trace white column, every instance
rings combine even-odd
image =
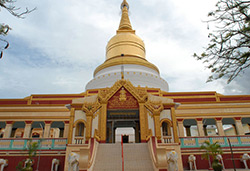
[[[31,131],[32,125],[32,121],[25,121],[25,125],[23,138],[30,138]]]
[[[235,119],[235,124],[238,136],[239,135],[245,135],[245,133],[242,125],[241,118],[242,117],[237,117],[233,118]]]
[[[196,118],[197,124],[198,135],[200,136],[204,136],[203,123],[202,121],[204,120],[201,118]]]
[[[183,120],[185,119],[177,119],[178,126],[179,134],[180,137],[184,137],[184,129]]]
[[[45,126],[44,131],[43,135],[44,133],[43,138],[49,138],[51,125],[52,121],[45,121]]]
[[[3,138],[10,138],[12,130],[13,125],[13,121],[6,121],[6,125],[4,133]]]
[[[69,121],[64,121],[64,129],[63,138],[67,138],[69,133]]]
[[[218,131],[218,135],[221,136],[225,136],[224,130],[223,127],[222,118],[215,118],[216,122],[217,129]]]

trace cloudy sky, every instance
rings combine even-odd
[[[10,43],[10,48],[4,52],[3,59],[0,60],[0,98],[22,98],[34,94],[80,93],[85,91],[85,85],[93,78],[93,72],[96,67],[104,62],[105,58],[105,48],[108,41],[115,34],[119,24],[121,15],[120,8],[121,0],[52,0],[20,0],[14,5],[22,7],[25,11],[25,7],[32,8],[36,7],[37,10],[27,15],[25,19],[17,19],[4,10],[0,10],[0,22],[8,24],[13,28],[6,38]],[[146,46],[146,54],[147,60],[158,66],[162,77],[168,82],[171,92],[192,91],[216,91],[223,94],[250,94],[249,81],[249,70],[229,85],[227,85],[225,80],[216,81],[211,83],[206,83],[206,80],[209,75],[209,71],[204,69],[204,65],[200,62],[196,61],[191,55],[195,52],[200,53],[208,42],[207,33],[208,35],[207,24],[201,21],[207,19],[207,13],[213,8],[217,0],[128,0],[130,7],[130,18],[133,28],[139,36],[143,39]]]

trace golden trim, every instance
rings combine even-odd
[[[70,115],[69,129],[68,136],[68,144],[72,144],[73,134],[74,119],[75,117],[75,109],[73,108],[71,108]]]
[[[102,64],[97,67],[94,72],[94,76],[100,71],[106,68],[113,66],[125,64],[129,64],[142,65],[150,68],[154,70],[159,73],[159,71],[157,67],[153,64],[142,58],[132,57],[123,57],[119,58],[111,58],[108,60],[107,60]]]
[[[148,107],[146,108],[154,114],[152,115],[159,114],[160,114],[163,109],[164,111],[164,107],[162,103],[160,102],[162,101],[156,102],[147,101],[145,105],[145,107]]]
[[[173,95],[177,94],[176,95],[180,94],[184,94],[188,95],[193,94],[197,94],[197,95],[206,93],[207,94],[212,94],[210,95],[214,94],[215,96],[216,92],[217,91],[207,91],[193,92],[166,92],[162,91],[164,95],[175,94]]]
[[[62,98],[33,98],[32,101],[46,101],[50,100],[55,101],[71,100],[74,99],[81,98],[83,97],[71,97],[65,98],[66,97]]]
[[[249,101],[222,101],[218,102],[214,101],[198,102],[199,101],[195,102],[179,102],[182,104],[216,104],[231,103],[250,103],[250,99]],[[166,97],[168,96],[163,96]]]
[[[79,119],[75,121],[73,125],[73,127],[76,127],[77,124],[81,122],[82,123],[84,123],[85,128],[87,123],[86,121],[82,119]]]
[[[99,133],[97,129],[95,129],[94,132],[94,138],[98,141],[100,141]]]
[[[63,109],[1,109],[0,107],[0,112],[69,112],[69,110],[67,108]]]
[[[85,136],[86,140],[89,140],[90,139],[92,135],[91,136],[92,130],[92,116],[87,116],[87,118],[86,131]]]
[[[98,110],[101,106],[98,100],[98,97],[96,101],[97,102],[91,103],[85,103],[82,105],[82,109],[80,110],[83,110],[86,114],[88,116],[93,116]]]
[[[161,120],[160,121],[160,125],[162,128],[162,123],[165,122],[167,122],[170,126],[171,128],[173,126],[172,121],[170,119],[166,118],[165,118]]]
[[[101,115],[99,116],[101,116],[100,120],[101,118],[101,124],[100,122],[101,126],[101,129],[98,131],[100,131],[100,135],[101,141],[105,141],[106,143],[106,126],[107,122],[106,124],[107,120],[107,103],[104,103],[100,105],[102,106],[101,109]]]
[[[136,89],[132,84],[130,81],[122,79],[123,80],[118,80],[111,88],[99,91],[98,95],[98,99],[99,97],[101,103],[107,103],[110,98],[121,88],[124,87],[128,92],[132,94],[132,95],[138,102],[139,103],[144,103],[147,99],[147,94],[145,90]]]
[[[147,134],[148,127],[148,123],[146,123],[146,117],[148,116],[145,116],[145,112],[144,105],[146,104],[142,103],[139,103],[139,111],[140,127],[141,137],[141,141],[145,141],[146,140],[148,135]]]
[[[175,143],[179,143],[180,142],[178,134],[177,126],[177,122],[176,117],[175,109],[173,106],[171,109],[171,114],[173,126],[174,140]]]
[[[159,141],[160,139],[161,141],[161,134],[160,119],[160,115],[154,115],[154,121],[155,131],[155,135]]]
[[[244,115],[244,116],[246,115],[250,115],[250,112],[241,112],[243,113],[239,112],[235,113],[236,112],[228,113],[213,113],[215,112],[207,113],[197,113],[195,114],[192,112],[183,114],[180,114],[176,113],[176,117],[181,119],[185,119],[185,118],[187,119],[195,117],[204,118],[204,117],[209,118],[214,118],[213,116],[217,117],[220,116],[220,117],[225,116],[231,117],[232,116],[238,117]],[[177,111],[178,113],[178,110]]]
[[[61,107],[66,105],[64,104],[38,104],[40,105],[36,104],[30,104],[32,105],[24,104],[0,104],[0,107],[28,107],[32,108],[35,107],[33,108],[38,107],[52,107],[50,106],[57,107]]]
[[[199,99],[200,97],[200,99],[209,98],[216,98],[216,96],[214,95],[203,95],[205,96],[201,95],[203,96],[163,96],[165,97],[173,99],[190,99],[195,98]]]
[[[178,110],[182,110],[193,109],[211,109],[226,108],[224,109],[233,108],[250,108],[250,104],[248,105],[227,105],[223,106],[221,105],[205,106],[188,106],[180,105],[180,107],[178,107]]]
[[[145,54],[145,50],[144,45],[141,44],[144,42],[137,43],[139,42],[134,40],[130,41],[132,40],[119,41],[115,41],[111,39],[112,43],[111,41],[112,44],[109,43],[107,46],[106,51],[108,55],[109,51],[111,51],[111,50],[120,46],[132,46],[137,48],[141,50]],[[107,56],[106,59],[111,59],[117,57],[121,57],[121,55],[118,56],[118,55],[114,56]],[[136,56],[135,54],[135,57],[139,57],[140,58],[145,59],[145,55],[144,55],[142,56],[137,54]],[[127,56],[131,56],[128,54],[124,54],[125,58]],[[115,36],[112,38],[116,38]]]
[[[24,119],[22,120],[33,119],[43,119],[41,120],[48,119],[59,119],[59,120],[61,119],[62,121],[67,120],[71,117],[67,116],[0,116],[0,119],[7,119],[5,120],[13,119],[17,119],[21,120]]]
[[[81,95],[85,95],[85,92],[77,94],[31,94],[31,96],[44,96],[42,97],[47,96],[72,96]]]
[[[219,102],[220,102],[220,98],[218,93],[215,93],[216,97],[216,101]]]
[[[94,119],[98,116],[100,112],[100,108],[95,112],[93,114],[93,119]],[[100,105],[100,107],[101,107],[101,106]]]

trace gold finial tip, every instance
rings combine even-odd
[[[119,27],[118,31],[119,29],[121,32],[121,30],[125,31],[132,30],[132,28],[129,18],[128,12],[129,6],[126,0],[123,0],[122,4],[121,5],[122,15]]]
[[[123,0],[122,4],[121,5],[121,9],[123,9],[126,5],[127,9],[129,9],[129,5],[126,0]]]

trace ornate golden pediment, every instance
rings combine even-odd
[[[149,110],[154,114],[160,114],[161,111],[164,110],[164,107],[162,103],[160,102],[162,101],[157,102],[147,101],[145,105],[148,109]]]
[[[97,102],[87,103],[88,102],[83,103],[82,108],[82,109],[86,114],[87,115],[93,115],[101,106],[98,100],[95,101]]]
[[[139,103],[145,103],[147,99],[147,94],[146,90],[140,89],[136,89],[132,84],[130,81],[122,79],[122,80],[117,81],[111,88],[105,89],[99,91],[98,98],[100,101],[100,103],[107,103],[110,98],[118,91],[123,87],[130,93],[131,93]]]
[[[127,91],[123,86],[121,89],[110,98],[107,105],[108,109],[138,109],[139,107],[138,102],[132,94]]]

